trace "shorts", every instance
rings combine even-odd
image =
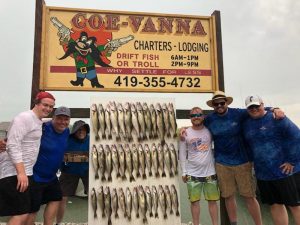
[[[16,189],[17,185],[17,176],[12,176],[0,179],[0,216],[10,216],[26,214],[30,212],[31,199],[30,196],[30,189],[32,185],[32,177],[28,176],[29,181],[29,185],[26,191],[24,192],[20,192]]]
[[[219,200],[220,196],[217,179],[216,180],[216,175],[214,179],[210,179],[202,182],[200,182],[196,177],[188,176],[187,185],[189,200],[192,202],[200,201],[202,192],[202,190],[206,201],[215,201]]]
[[[271,205],[276,204],[283,204],[287,206],[300,206],[300,172],[297,173],[282,179],[267,181],[261,180],[257,180],[258,187],[260,191],[261,199],[262,203]]]
[[[89,182],[88,175],[86,176],[81,176],[73,174],[70,174],[62,172],[59,180],[60,182],[61,187],[63,196],[74,196],[77,188],[78,187],[79,179],[81,179],[84,186],[84,193],[87,194],[88,190],[88,184]]]
[[[57,179],[54,180],[49,182],[35,182],[30,190],[31,196],[31,213],[33,213],[39,211],[41,205],[46,204],[53,201],[61,201],[62,199],[62,192],[60,186],[60,185]]]
[[[217,163],[216,164],[216,171],[218,178],[219,186],[221,193],[222,198],[227,198],[235,194],[238,188],[238,190],[241,196],[246,197],[256,197],[256,192],[255,194],[256,187],[254,178],[252,172],[252,164],[249,162],[246,163],[241,165],[233,166],[228,166]]]

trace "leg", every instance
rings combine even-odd
[[[48,202],[45,209],[44,214],[44,225],[53,225],[53,223],[57,213],[60,201],[50,201],[52,202]]]
[[[300,225],[300,206],[293,206],[295,207],[289,206],[289,208],[293,216],[295,223],[295,225]]]
[[[274,224],[275,225],[288,225],[288,216],[287,211],[284,205],[280,204],[275,204],[271,205],[271,213]]]
[[[26,220],[28,216],[28,214],[21,214],[23,215],[18,215],[10,217],[9,222],[8,220],[7,225],[24,225],[26,222]]]
[[[255,224],[258,225],[262,225],[262,221],[260,207],[258,201],[253,197],[244,197],[244,198],[246,202],[247,208],[249,212],[252,217]]]
[[[64,196],[62,200],[59,203],[59,205],[56,218],[56,223],[61,223],[63,220],[64,215],[66,207],[67,201],[67,197]]]
[[[195,201],[197,202],[191,202],[191,210],[193,222],[194,225],[198,225],[200,221],[200,201]]]
[[[225,199],[225,203],[226,207],[230,222],[232,223],[237,222],[237,209],[236,200],[234,195],[231,196],[226,198]]]
[[[218,225],[218,206],[216,201],[208,201],[208,205],[209,211],[211,217],[212,223],[214,225]]]
[[[37,215],[37,212],[33,212],[35,213],[29,213],[27,217],[25,225],[34,225],[35,220]]]

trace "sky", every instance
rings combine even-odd
[[[300,2],[293,0],[253,0],[249,1],[233,0],[116,0],[105,1],[100,0],[45,0],[46,5],[73,8],[79,8],[139,12],[162,13],[203,16],[210,16],[215,9],[221,12],[222,39],[225,86],[226,94],[235,98],[231,107],[244,107],[244,99],[249,95],[257,94],[262,97],[266,105],[282,108],[289,117],[300,126],[300,104],[299,97],[300,46],[299,42],[300,32]],[[0,8],[1,45],[0,64],[1,71],[0,80],[0,121],[9,121],[19,112],[29,109],[30,105],[33,60],[34,38],[35,0],[2,0]],[[89,107],[90,97],[100,96],[116,98],[120,96],[129,98],[133,96],[144,97],[171,97],[175,99],[177,109],[189,109],[196,105],[208,110],[205,102],[211,98],[211,94],[182,94],[139,93],[83,92],[51,92],[57,97],[56,106],[65,105],[69,107]]]

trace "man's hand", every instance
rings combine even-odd
[[[187,135],[186,131],[187,127],[182,127],[182,129],[181,127],[179,131],[180,137],[180,141],[185,141],[185,138]]]
[[[17,190],[19,190],[21,192],[27,191],[26,190],[28,187],[29,183],[27,175],[24,173],[25,174],[21,173],[23,174],[18,174],[17,177],[18,182],[17,185]]]
[[[182,180],[185,184],[187,181],[187,175],[183,176],[182,175]]]
[[[282,173],[286,174],[290,174],[293,173],[294,166],[291,164],[287,162],[283,164],[279,167],[282,169]]]
[[[6,140],[0,139],[0,153],[6,151]]]
[[[281,119],[283,119],[285,117],[285,113],[280,109],[278,108],[274,108],[273,111],[273,117],[278,120]]]

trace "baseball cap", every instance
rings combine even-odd
[[[35,101],[36,100],[40,100],[45,98],[49,98],[55,100],[54,96],[48,92],[44,92],[42,91],[40,92],[36,95]]]
[[[79,120],[75,122],[72,128],[71,135],[77,132],[80,128],[84,126],[84,128],[85,126],[88,134],[90,131],[89,125],[83,121],[81,120]]]
[[[245,100],[245,102],[246,108],[247,108],[252,105],[256,105],[258,106],[262,104],[263,102],[261,98],[257,95],[250,95],[252,96],[248,96]]]
[[[54,115],[54,116],[63,115],[70,117],[71,117],[70,109],[68,107],[62,106],[60,107],[59,107],[55,110]]]

